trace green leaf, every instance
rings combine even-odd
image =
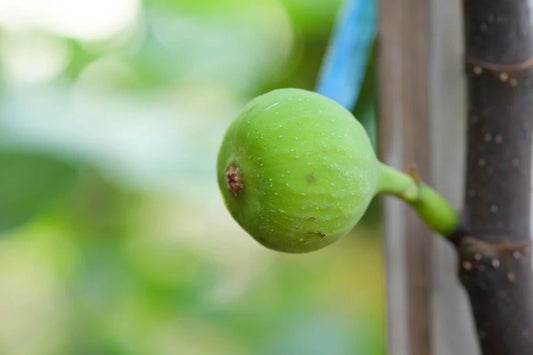
[[[45,209],[69,187],[77,175],[77,169],[66,163],[44,155],[26,152],[0,151],[0,231],[20,225],[38,214]]]

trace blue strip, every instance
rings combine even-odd
[[[376,0],[349,0],[337,24],[333,34],[326,58],[321,70],[316,91],[338,102],[349,110],[353,109],[359,96],[372,46],[376,36],[377,20]]]

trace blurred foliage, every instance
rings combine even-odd
[[[57,195],[62,193],[76,177],[76,170],[71,166],[47,156],[18,152],[0,151],[0,193],[0,231],[20,224],[31,218],[41,210],[47,207]]]
[[[78,1],[30,0],[23,2],[0,1],[0,354],[310,354],[384,354],[384,278],[379,227],[372,223],[358,228],[348,238],[325,250],[307,255],[278,254],[260,247],[233,222],[225,210],[216,185],[215,164],[218,145],[230,120],[245,102],[263,91],[282,86],[313,88],[340,1],[311,0],[152,0]],[[365,116],[373,108],[361,105],[355,110]]]

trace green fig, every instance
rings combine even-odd
[[[393,194],[409,202],[436,231],[447,233],[457,227],[458,216],[454,209],[436,192],[411,177],[381,163],[377,159],[365,130],[349,111],[334,101],[316,93],[299,89],[278,89],[255,98],[244,108],[226,132],[218,157],[217,170],[218,182],[226,205],[232,216],[249,234],[266,247],[280,251],[297,253],[317,250],[334,242],[350,231],[363,215],[374,195],[381,192]]]
[[[330,99],[315,93],[298,89],[279,89],[260,96],[250,102],[228,129],[218,157],[218,182],[228,209],[237,222],[260,243],[272,249],[288,252],[305,252],[319,249],[332,243],[350,231],[363,215],[376,191],[378,175],[376,157],[368,137],[364,129],[349,111]]]

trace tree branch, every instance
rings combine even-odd
[[[458,233],[454,240],[459,253],[460,267],[460,278],[470,297],[483,355],[510,354],[533,354],[533,295],[530,247],[530,204],[531,118],[533,110],[533,36],[527,0],[464,0],[467,77],[468,83],[468,118],[467,169],[465,203],[463,218],[466,233]]]

